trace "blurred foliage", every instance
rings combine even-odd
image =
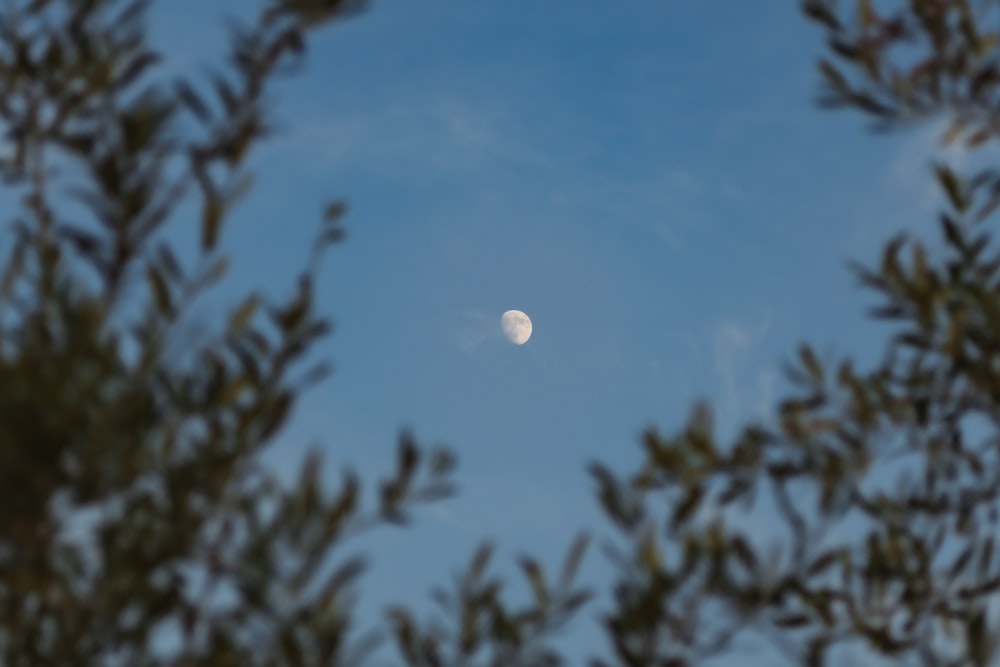
[[[1000,250],[989,231],[990,216],[1000,200],[1000,173],[991,168],[965,175],[941,162],[932,171],[946,202],[939,220],[940,240],[925,241],[903,234],[889,240],[877,266],[852,266],[861,284],[879,298],[871,316],[889,322],[892,334],[881,362],[862,372],[848,359],[825,359],[804,345],[787,368],[793,391],[778,407],[773,425],[749,425],[730,443],[713,434],[710,407],[699,404],[685,429],[669,437],[652,430],[645,435],[645,462],[635,474],[619,477],[598,463],[592,467],[603,508],[622,539],[613,552],[619,571],[613,610],[605,616],[616,666],[695,665],[723,655],[746,662],[746,651],[767,646],[792,665],[866,664],[880,657],[898,665],[999,665],[1000,562],[996,546],[1000,492]],[[941,141],[971,150],[988,148],[1000,132],[1000,42],[997,31],[1000,2],[955,0],[805,0],[803,10],[827,35],[827,50],[819,65],[823,83],[822,106],[859,109],[885,131],[942,116],[950,122]]]
[[[270,92],[276,80],[295,70],[315,29],[363,8],[360,2],[320,0],[268,1],[250,22],[231,22],[227,60],[200,79],[166,77],[144,31],[148,2],[108,0],[11,1],[0,8],[0,111],[5,135],[0,154],[0,171],[18,209],[9,219],[10,241],[0,284],[0,665],[348,665],[361,660],[372,638],[350,639],[352,586],[365,563],[343,554],[345,540],[376,524],[405,521],[409,507],[449,494],[452,456],[444,450],[422,451],[407,434],[400,440],[398,466],[368,502],[360,480],[347,473],[337,485],[322,484],[319,454],[310,454],[293,484],[282,483],[259,458],[285,424],[300,393],[327,372],[321,363],[302,368],[303,358],[329,326],[314,310],[314,286],[324,248],[341,237],[342,202],[326,208],[310,261],[290,299],[273,301],[252,293],[220,318],[219,332],[195,341],[184,326],[194,300],[222,279],[227,265],[218,243],[250,181],[249,158],[271,128]],[[195,212],[200,244],[187,263],[161,232],[182,206]]]
[[[195,299],[222,280],[227,265],[219,243],[237,204],[251,187],[249,159],[273,126],[270,92],[275,81],[295,72],[316,29],[364,10],[365,3],[345,0],[273,0],[248,21],[230,22],[227,61],[201,78],[165,77],[143,30],[148,2],[120,0],[10,0],[0,10],[0,173],[20,207],[10,222],[10,249],[0,273],[0,665],[345,665],[366,663],[378,641],[391,637],[400,660],[413,667],[566,665],[553,641],[592,595],[575,584],[588,539],[574,541],[556,578],[528,555],[518,561],[530,599],[514,607],[502,578],[490,573],[492,545],[481,546],[450,588],[433,591],[438,614],[424,620],[403,606],[389,608],[382,631],[356,632],[351,613],[364,560],[342,554],[348,539],[377,525],[405,523],[413,505],[451,493],[454,456],[445,449],[422,450],[408,433],[401,436],[395,470],[366,497],[361,480],[348,473],[332,485],[323,481],[318,453],[310,454],[293,484],[283,484],[261,461],[303,391],[327,373],[322,363],[298,369],[329,325],[314,309],[315,281],[324,249],[341,238],[342,201],[326,207],[311,257],[291,297],[274,302],[252,292],[220,318],[221,331],[193,342],[183,325]],[[803,346],[787,369],[793,388],[770,423],[747,426],[730,442],[715,435],[710,406],[698,404],[686,426],[672,436],[647,431],[641,467],[627,476],[592,463],[597,497],[615,535],[606,550],[615,568],[611,606],[602,613],[610,653],[591,664],[637,667],[699,665],[716,656],[742,660],[762,642],[792,663],[812,666],[883,657],[898,665],[997,665],[1000,564],[996,545],[1000,474],[1000,252],[987,227],[1000,198],[1000,172],[986,168],[967,175],[941,163],[932,171],[946,201],[935,243],[901,235],[888,241],[878,265],[852,267],[860,282],[880,299],[871,314],[892,324],[883,360],[866,371]],[[943,141],[987,149],[1000,131],[997,2],[953,0],[805,0],[802,8],[829,38],[821,65],[823,106],[859,108],[885,130],[944,115],[950,122]],[[195,211],[198,251],[186,262],[161,233],[183,206]]]

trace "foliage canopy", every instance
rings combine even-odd
[[[375,638],[351,633],[351,590],[364,562],[339,555],[345,539],[379,523],[404,523],[409,507],[450,494],[454,457],[445,449],[424,450],[404,433],[395,470],[366,501],[361,481],[348,474],[331,491],[312,455],[292,488],[280,483],[259,461],[304,389],[324,375],[323,365],[299,366],[328,323],[314,310],[314,282],[325,247],[341,238],[342,202],[328,205],[312,254],[290,299],[273,301],[251,293],[227,313],[218,332],[197,343],[190,363],[180,363],[174,351],[193,302],[226,273],[221,234],[250,185],[249,160],[273,124],[269,93],[277,79],[294,71],[316,29],[364,9],[364,1],[271,0],[248,22],[231,22],[226,62],[203,78],[165,76],[143,30],[148,2],[117,0],[12,0],[0,8],[0,116],[6,135],[0,154],[0,175],[19,200],[0,280],[0,616],[0,662],[6,665],[345,665],[363,662]],[[991,168],[964,175],[941,163],[933,171],[947,199],[936,245],[902,235],[889,241],[877,267],[854,266],[859,281],[881,299],[872,315],[890,321],[893,334],[882,361],[864,372],[845,360],[824,360],[804,345],[788,372],[797,389],[779,405],[774,426],[749,425],[730,443],[714,436],[709,406],[697,405],[688,424],[673,435],[647,432],[641,469],[624,476],[592,463],[599,502],[617,534],[613,606],[603,616],[611,655],[593,663],[635,667],[692,665],[735,652],[749,634],[761,635],[793,664],[824,665],[849,645],[904,665],[988,665],[996,656],[996,635],[990,628],[1000,585],[996,541],[1000,480],[1000,253],[987,227],[1000,200],[1000,173]],[[951,122],[945,138],[973,150],[989,145],[1000,131],[997,3],[954,0],[895,2],[805,0],[803,8],[828,36],[828,57],[820,61],[824,105],[857,107],[885,130],[945,113]],[[402,606],[388,610],[385,623],[408,665],[554,665],[563,662],[551,639],[590,597],[574,581],[587,541],[575,540],[558,577],[549,577],[532,557],[519,562],[534,597],[521,608],[506,604],[503,581],[489,573],[491,547],[480,547],[450,593],[434,594],[452,623],[420,620]],[[162,232],[183,205],[193,205],[200,231],[197,256],[186,264]],[[761,513],[779,518],[773,530],[752,529]]]

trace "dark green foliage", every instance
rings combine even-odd
[[[143,32],[146,3],[120,0],[14,0],[0,9],[0,172],[21,206],[10,221],[10,251],[0,273],[0,647],[3,665],[344,665],[361,663],[378,637],[354,631],[350,605],[365,561],[342,554],[347,539],[378,524],[405,524],[411,506],[450,494],[454,457],[446,450],[425,451],[404,433],[394,473],[369,492],[352,473],[324,485],[320,459],[313,453],[289,487],[264,468],[259,455],[286,423],[300,394],[327,372],[322,363],[301,369],[302,359],[329,326],[313,307],[316,276],[325,247],[342,238],[343,201],[326,206],[312,254],[290,299],[274,301],[249,293],[220,318],[220,332],[192,341],[183,326],[195,299],[222,279],[227,263],[219,247],[235,206],[251,186],[248,161],[273,124],[268,92],[276,79],[294,71],[315,28],[363,10],[364,1],[272,0],[250,22],[231,24],[228,60],[204,79],[164,80]],[[995,665],[1000,564],[994,545],[1000,508],[1000,253],[987,226],[1000,197],[1000,175],[993,169],[962,175],[943,163],[933,170],[947,203],[934,245],[901,236],[888,242],[878,266],[854,266],[859,282],[879,296],[872,314],[895,327],[883,360],[866,372],[802,346],[788,371],[796,389],[779,405],[773,426],[747,426],[732,443],[718,440],[708,405],[697,405],[687,426],[670,437],[648,431],[641,468],[624,477],[594,462],[597,498],[618,538],[607,550],[616,569],[612,605],[603,615],[612,665],[681,667],[721,656],[739,659],[744,641],[762,637],[792,664],[835,665],[837,651],[852,646],[860,662],[879,654],[900,665]],[[805,1],[804,10],[829,36],[829,57],[820,62],[825,105],[858,107],[885,129],[945,112],[953,122],[945,138],[975,148],[990,144],[998,132],[998,39],[994,4],[969,0]],[[573,543],[557,578],[528,555],[518,561],[530,600],[512,607],[502,578],[489,574],[492,547],[483,545],[451,588],[432,593],[441,614],[424,622],[404,606],[388,609],[382,635],[393,638],[401,660],[415,667],[564,665],[552,639],[591,596],[574,583],[587,541]],[[160,233],[182,204],[194,202],[199,227],[198,252],[188,264]],[[178,342],[192,351],[179,359]]]
[[[797,391],[780,404],[775,426],[749,426],[731,443],[715,439],[707,407],[696,408],[688,427],[668,438],[651,431],[645,438],[646,461],[638,472],[618,479],[599,465],[593,469],[604,509],[623,538],[615,606],[605,619],[618,665],[696,665],[711,656],[738,656],[752,638],[764,639],[792,664],[838,664],[849,655],[864,663],[877,654],[901,665],[996,665],[996,614],[1000,606],[1000,561],[994,553],[1000,498],[1000,252],[987,225],[1000,197],[1000,177],[990,169],[968,176],[942,164],[934,172],[948,205],[940,218],[941,240],[932,244],[901,236],[887,243],[880,266],[854,266],[861,283],[880,297],[873,314],[895,328],[883,362],[862,373],[848,359],[823,361],[807,346],[788,370]],[[990,144],[998,133],[998,44],[996,3],[960,0],[858,1],[806,0],[804,9],[827,33],[830,56],[819,63],[825,89],[820,103],[861,109],[883,130],[945,113],[952,122],[944,141],[963,139],[969,150]]]
[[[280,483],[257,456],[284,426],[299,394],[325,373],[321,364],[299,370],[302,357],[329,326],[314,310],[314,281],[324,247],[341,237],[342,203],[329,206],[309,265],[290,300],[270,303],[251,294],[222,319],[229,326],[206,340],[190,341],[181,325],[194,299],[224,276],[227,260],[218,250],[222,232],[250,181],[244,164],[271,124],[266,95],[274,79],[300,57],[311,30],[360,6],[345,2],[271,2],[255,22],[232,29],[229,66],[215,73],[203,92],[191,80],[165,81],[143,33],[146,3],[92,0],[84,2],[10,2],[0,12],[0,117],[7,134],[0,163],[7,185],[22,196],[0,289],[0,578],[0,663],[7,665],[263,665],[350,664],[366,641],[349,641],[351,588],[364,562],[343,557],[337,547],[357,531],[388,520],[401,521],[411,505],[448,494],[451,457],[441,452],[423,453],[407,436],[401,441],[399,467],[369,503],[358,479],[348,473],[334,488],[320,483],[321,462],[312,455],[291,487]],[[183,202],[194,200],[200,210],[200,255],[188,266],[158,233]],[[89,214],[89,221],[67,214],[65,192]],[[186,361],[174,352],[179,342],[192,351]]]
[[[492,545],[484,544],[475,553],[467,571],[456,579],[454,594],[437,589],[433,596],[443,612],[454,620],[452,630],[437,622],[421,629],[408,611],[402,608],[388,609],[387,616],[394,629],[396,644],[409,665],[416,667],[436,667],[440,665],[488,665],[492,667],[554,667],[565,664],[564,659],[545,641],[563,626],[590,597],[588,592],[574,589],[572,585],[587,543],[583,537],[577,539],[569,551],[557,584],[553,587],[538,564],[528,556],[520,560],[521,569],[533,593],[531,604],[521,609],[509,609],[503,599],[504,584],[498,577],[487,578],[487,570],[492,553]]]

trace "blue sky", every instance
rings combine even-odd
[[[382,0],[359,19],[332,27],[314,40],[305,72],[279,90],[281,132],[257,157],[258,186],[226,234],[235,269],[223,292],[234,295],[254,286],[281,294],[304,262],[323,202],[337,196],[349,201],[348,239],[329,254],[320,290],[322,308],[335,319],[335,333],[317,352],[335,363],[334,377],[308,394],[270,459],[287,469],[308,445],[320,443],[332,472],[349,465],[370,477],[391,468],[398,429],[411,426],[422,443],[449,443],[460,456],[460,496],[418,514],[413,527],[360,541],[376,561],[361,590],[366,618],[390,600],[425,605],[430,586],[446,583],[482,538],[495,539],[504,569],[524,550],[554,566],[578,529],[604,532],[585,465],[595,458],[624,473],[639,460],[638,434],[650,424],[668,433],[681,426],[694,399],[711,399],[723,434],[764,415],[781,389],[780,364],[806,339],[822,350],[872,359],[883,349],[877,328],[863,319],[864,298],[845,269],[847,258],[870,259],[890,233],[904,227],[927,228],[936,200],[925,169],[934,134],[926,130],[875,138],[858,115],[816,110],[818,34],[787,1],[709,3],[676,1],[539,3]],[[222,49],[219,14],[243,4],[232,0],[211,5],[186,1],[159,3],[152,26],[174,68],[209,60]],[[531,315],[535,334],[525,346],[512,346],[500,336],[499,315],[514,307]],[[588,631],[596,608],[590,607],[571,636],[574,655],[601,646]],[[599,585],[608,583],[603,556],[593,549],[583,573]]]

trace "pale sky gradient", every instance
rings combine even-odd
[[[332,472],[347,464],[370,476],[391,469],[398,429],[411,426],[422,443],[448,442],[460,456],[461,496],[418,514],[412,528],[382,532],[357,546],[371,551],[376,563],[361,589],[364,619],[392,600],[426,607],[430,585],[446,583],[482,538],[495,538],[504,569],[524,550],[554,566],[579,528],[603,533],[585,464],[596,458],[623,472],[639,461],[638,433],[649,424],[670,432],[681,426],[695,398],[713,400],[722,433],[767,414],[782,385],[780,365],[804,339],[825,350],[872,359],[883,350],[877,328],[862,318],[865,302],[845,268],[847,258],[870,259],[890,233],[904,226],[926,229],[936,204],[925,165],[935,137],[930,131],[874,138],[858,115],[817,111],[814,64],[822,38],[787,0],[711,3],[675,0],[480,3],[454,0],[382,0],[360,19],[334,27],[315,39],[304,75],[280,89],[282,132],[258,157],[258,186],[225,238],[236,264],[224,291],[287,289],[305,260],[323,202],[340,195],[349,201],[348,240],[330,253],[320,289],[322,308],[336,320],[335,333],[319,350],[336,365],[334,376],[307,396],[271,460],[288,468],[308,444],[322,443]],[[221,51],[219,14],[244,3],[171,0],[156,7],[154,29],[174,67],[189,68]],[[523,346],[510,345],[501,335],[498,318],[507,309],[522,309],[534,320],[533,338]],[[599,649],[591,606],[567,639],[573,656]],[[592,549],[582,574],[600,586],[609,583],[603,555]]]

